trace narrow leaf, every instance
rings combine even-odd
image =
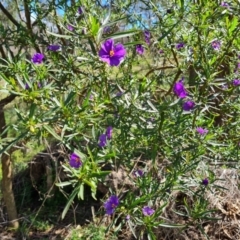
[[[63,35],[55,33],[48,31],[47,32],[47,33],[56,37],[61,38],[69,39],[73,37],[69,35]]]
[[[62,139],[54,130],[54,129],[47,125],[43,125],[44,128],[56,139],[60,141],[62,141]]]
[[[74,199],[78,192],[79,188],[75,188],[69,198],[68,202],[65,207],[62,213],[62,218],[63,220],[72,203]]]

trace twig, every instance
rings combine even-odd
[[[157,70],[162,70],[176,68],[173,66],[166,66],[162,67],[154,68],[148,71],[145,76],[146,77],[152,73],[153,72]]]
[[[19,28],[21,26],[13,17],[9,12],[2,4],[0,1],[0,8],[7,17],[13,24]]]

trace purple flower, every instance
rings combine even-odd
[[[204,135],[208,133],[208,130],[201,127],[197,127],[196,130],[200,135]]]
[[[147,30],[145,30],[144,33],[145,42],[149,45],[150,43],[150,39],[151,35],[149,31]]]
[[[154,214],[155,210],[154,210],[147,206],[144,206],[142,209],[143,215],[146,216],[152,216],[150,215]]]
[[[123,61],[126,54],[126,51],[123,45],[121,44],[114,45],[114,41],[113,39],[109,39],[103,43],[99,52],[100,59],[105,62],[109,64],[111,66],[118,66]]]
[[[40,53],[35,53],[31,59],[33,63],[37,64],[41,64],[43,62],[44,58],[44,54]]]
[[[145,120],[148,122],[152,122],[151,123],[155,122],[155,118],[152,117]]]
[[[116,93],[116,97],[120,97],[125,93],[121,91],[120,91]]]
[[[48,50],[56,52],[57,51],[62,47],[60,45],[56,45],[52,44],[54,45],[49,45],[47,48]]]
[[[111,33],[111,27],[110,26],[106,26],[105,28],[104,26],[103,33],[103,34],[107,34]]]
[[[130,221],[130,217],[129,213],[126,217],[127,222],[129,219]]]
[[[113,130],[112,126],[108,126],[110,127],[107,127],[106,132],[107,139],[110,140],[112,138],[112,134]]]
[[[142,177],[144,174],[143,170],[139,169],[137,171],[136,169],[133,173],[134,176],[137,177]]]
[[[80,16],[83,12],[83,8],[82,7],[78,7],[78,13]]]
[[[94,99],[94,95],[92,94],[90,94],[89,99],[91,101],[95,100]]]
[[[222,87],[223,90],[227,90],[228,89],[228,85],[227,84],[223,84]]]
[[[206,178],[202,180],[202,184],[205,186],[207,186],[209,184],[209,180]]]
[[[174,84],[174,88],[173,89],[175,94],[180,98],[185,98],[187,95],[187,93],[184,87],[183,82],[183,77],[182,79]]]
[[[99,141],[98,145],[101,147],[105,147],[107,143],[107,135],[105,134],[101,134],[99,137]]]
[[[240,79],[234,79],[232,82],[233,85],[235,86],[239,86],[240,84]]]
[[[165,53],[164,52],[164,50],[160,49],[159,52],[161,54]]]
[[[25,86],[25,90],[29,90],[30,88],[28,83],[26,83]]]
[[[218,40],[214,40],[214,42],[213,40],[211,44],[214,50],[219,51],[221,46],[221,42]]]
[[[74,153],[72,153],[70,157],[70,159],[69,163],[71,167],[75,168],[79,168],[82,164],[80,157],[76,154]]]
[[[179,50],[184,47],[185,44],[182,42],[181,43],[177,43],[176,45],[176,49]]]
[[[119,204],[119,200],[117,196],[114,195],[112,196],[105,202],[104,207],[106,211],[106,214],[110,215],[113,214],[116,208]]]
[[[192,101],[191,100],[184,102],[183,106],[183,110],[185,111],[189,111],[193,109],[195,105],[196,104]]]
[[[72,25],[68,24],[67,27],[68,30],[70,31],[74,31],[74,27]]]
[[[140,55],[142,55],[144,52],[144,48],[141,44],[137,44],[139,45],[136,45],[136,52]]]
[[[221,6],[224,7],[229,7],[229,4],[226,2],[221,2]]]

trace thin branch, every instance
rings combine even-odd
[[[24,9],[25,13],[26,23],[28,30],[32,33],[31,18],[31,17],[28,4],[27,0],[24,0]]]
[[[18,16],[21,21],[24,22],[24,21],[20,12],[19,4],[20,5],[18,2],[18,0],[15,0],[15,4],[17,9]]]
[[[18,95],[12,94],[10,95],[5,98],[1,100],[0,101],[0,109],[3,109],[3,107],[13,101],[17,96]]]
[[[26,23],[28,31],[32,39],[34,38],[34,35],[31,23],[31,16],[27,0],[24,0],[24,8],[26,20]],[[40,48],[39,47],[35,42],[35,40],[33,44],[34,46],[34,47],[37,52],[41,52]]]
[[[7,57],[4,50],[2,45],[0,45],[0,51],[3,59],[7,59]]]
[[[176,68],[173,66],[164,66],[162,67],[154,68],[148,71],[145,76],[146,77],[152,73],[153,72],[157,70],[162,70]]]
[[[16,21],[18,20],[15,20],[11,14],[12,13],[8,13],[10,12],[3,6],[1,2],[0,3],[0,8],[2,11],[7,17],[15,26],[20,27],[21,25]]]

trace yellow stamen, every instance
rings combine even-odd
[[[110,57],[114,56],[114,54],[115,54],[113,50],[109,50],[111,51],[109,53]]]

